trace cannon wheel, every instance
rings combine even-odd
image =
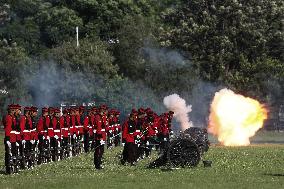
[[[186,166],[193,167],[197,166],[200,160],[200,155],[198,147],[195,143],[195,142],[189,139],[184,139],[180,138],[171,142],[169,148],[167,152],[167,158],[170,165],[174,167],[180,167],[178,166],[184,167]]]

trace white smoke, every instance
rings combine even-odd
[[[186,101],[176,94],[173,94],[163,98],[165,99],[163,101],[163,102],[167,109],[174,112],[174,118],[179,122],[181,126],[181,130],[183,131],[190,127],[192,127],[192,122],[189,121],[189,118],[188,113],[192,111],[192,106],[190,105],[186,105]]]

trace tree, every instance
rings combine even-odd
[[[0,106],[2,107],[0,111],[3,113],[7,104],[12,103],[27,103],[30,99],[25,88],[23,84],[22,78],[28,73],[23,70],[30,65],[31,61],[26,54],[25,49],[18,47],[16,43],[10,44],[5,39],[0,41],[0,68],[1,72],[0,73],[0,90],[5,91],[5,93],[1,93],[1,97]]]
[[[282,26],[281,21],[281,12],[283,12],[283,2],[279,0],[265,0],[261,1],[255,0],[251,1],[225,0],[204,1],[196,0],[189,1],[181,0],[177,5],[169,8],[161,15],[165,23],[164,37],[162,37],[162,44],[187,51],[192,53],[195,62],[198,66],[200,71],[204,78],[212,81],[221,80],[227,80],[231,72],[241,69],[240,60],[243,55],[252,65],[258,59],[262,57],[269,56],[276,59],[280,59],[280,53],[275,46],[279,47],[283,41],[284,35],[281,31]]]
[[[49,56],[53,58],[57,62],[63,66],[63,67],[67,65],[73,70],[71,71],[80,72],[89,72],[95,74],[101,75],[108,78],[118,77],[118,66],[113,64],[114,59],[110,53],[107,49],[107,43],[103,42],[98,39],[85,39],[80,41],[80,46],[76,48],[76,44],[73,42],[65,42],[60,46],[51,50],[51,54]]]
[[[84,24],[82,20],[77,14],[74,10],[63,7],[59,6],[61,7],[53,7],[46,9],[43,10],[38,14],[36,19],[40,26],[42,32],[41,33],[41,37],[43,42],[49,47],[55,46],[61,44],[65,41],[69,41],[71,38],[75,38],[76,33],[75,29],[77,26],[80,27]]]

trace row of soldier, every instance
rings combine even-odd
[[[97,169],[101,169],[105,143],[107,143],[107,148],[120,145],[121,138],[120,138],[122,130],[122,143],[124,147],[121,163],[129,162],[132,165],[145,156],[149,156],[153,147],[164,149],[168,143],[171,130],[171,120],[174,112],[165,113],[159,116],[149,108],[145,109],[141,108],[137,111],[133,109],[129,117],[121,128],[119,118],[120,112],[114,109],[109,110],[106,105],[101,105],[99,108],[93,107],[85,111],[85,106],[75,107],[63,110],[63,116],[58,108],[42,108],[41,116],[38,118],[38,109],[35,107],[25,107],[23,116],[21,113],[21,106],[12,104],[8,108],[8,113],[3,119],[3,123],[5,130],[5,164],[7,173],[17,172],[21,168],[32,167],[36,164],[46,163],[51,161],[55,161],[79,154],[83,151],[89,152],[91,148],[94,152],[94,164]]]
[[[46,163],[51,161],[55,161],[79,154],[83,151],[88,152],[92,149],[95,151],[94,158],[94,163],[97,169],[100,169],[102,165],[102,155],[104,151],[104,145],[107,141],[107,147],[116,146],[120,144],[120,135],[121,129],[119,119],[120,113],[113,109],[109,111],[106,105],[101,105],[99,108],[93,107],[85,112],[85,107],[75,107],[63,110],[63,116],[58,108],[42,108],[42,115],[37,119],[38,109],[35,107],[25,107],[23,116],[21,113],[21,106],[12,104],[8,106],[8,114],[2,119],[5,131],[5,136],[4,140],[5,146],[5,164],[7,173],[17,172],[20,169],[30,168],[37,164]]]

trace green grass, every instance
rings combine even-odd
[[[254,145],[247,147],[230,147],[212,146],[204,158],[213,161],[212,167],[208,168],[204,168],[201,164],[196,168],[165,171],[158,169],[145,169],[146,165],[152,160],[148,159],[141,161],[136,167],[120,166],[117,156],[120,152],[121,148],[106,151],[105,158],[105,170],[96,171],[92,165],[92,154],[86,154],[59,162],[39,166],[32,170],[26,170],[17,175],[8,175],[0,174],[0,189],[11,188],[29,189],[36,188],[97,188],[101,189],[106,188],[148,188],[178,189],[183,188],[189,189],[196,188],[239,188],[283,188],[284,184],[284,145],[271,145],[265,144],[263,145]],[[1,163],[1,167],[3,167],[3,145],[1,145],[0,153]]]

